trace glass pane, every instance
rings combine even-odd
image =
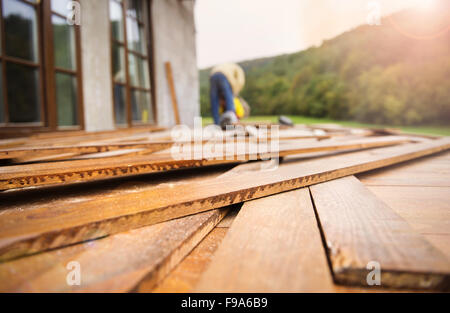
[[[115,82],[123,82],[123,84],[126,80],[125,63],[125,51],[124,47],[117,44],[113,44],[113,77]]]
[[[76,77],[72,75],[60,73],[56,73],[56,96],[58,119],[58,126],[69,126],[78,125],[77,110],[77,88]]]
[[[142,8],[140,4],[143,3],[139,0],[128,0],[127,3],[127,10],[126,8],[127,15],[136,19],[142,20]]]
[[[16,0],[5,0],[3,3],[3,12],[5,27],[6,53],[7,55],[24,59],[37,62],[38,60],[38,48],[37,19],[35,10],[33,6]]]
[[[52,18],[54,41],[54,48],[55,66],[58,67],[68,69],[76,69],[76,61],[75,54],[76,56],[75,43],[75,32],[74,27],[68,24],[65,19],[58,16],[53,16]]]
[[[150,88],[149,69],[147,60],[141,58],[130,53],[128,59],[129,63],[129,67],[130,85],[137,87]]]
[[[121,42],[125,41],[124,40],[124,35],[123,14],[122,5],[118,4],[115,0],[110,0],[110,17],[112,30],[112,34],[113,38]]]
[[[7,92],[10,122],[15,123],[40,122],[41,120],[40,114],[39,77],[39,72],[34,68],[12,63],[7,63],[6,68],[8,86],[7,87]]]
[[[114,104],[115,118],[116,124],[123,125],[123,124],[127,124],[127,120],[126,115],[127,117],[125,106],[126,108],[126,96],[125,87],[117,84],[115,84],[114,87]]]
[[[131,97],[132,109],[132,117],[133,121],[143,123],[153,123],[153,113],[151,107],[151,100],[150,93],[141,91],[134,90]]]
[[[0,123],[4,123],[5,121],[5,109],[4,105],[3,88],[3,84],[2,65],[0,62]]]
[[[70,12],[71,6],[68,4],[72,2],[72,0],[51,0],[51,10],[65,16]]]
[[[128,47],[130,50],[138,52],[144,55],[148,54],[147,53],[146,40],[145,35],[144,28],[139,26],[135,19],[129,18],[127,18],[127,35]]]

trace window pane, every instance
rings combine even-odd
[[[52,11],[60,14],[66,16],[72,11],[73,7],[70,3],[74,0],[52,0],[52,6],[51,4],[52,10]]]
[[[0,123],[4,123],[5,121],[5,110],[3,92],[3,84],[2,65],[0,62]]]
[[[54,48],[55,66],[58,67],[68,69],[76,69],[75,46],[75,32],[74,27],[68,24],[65,19],[58,16],[53,16],[52,18],[54,41]]]
[[[125,41],[124,40],[124,32],[123,17],[123,13],[122,6],[115,1],[114,0],[110,0],[110,17],[112,30],[112,34],[113,38],[121,42]]]
[[[143,59],[130,53],[129,54],[128,62],[129,60],[129,65],[130,85],[137,87],[150,88],[149,71],[148,62],[144,59]]]
[[[16,123],[39,122],[41,121],[40,113],[39,78],[39,72],[35,68],[12,63],[7,63],[6,69],[7,75],[7,93],[9,109],[10,122]]]
[[[142,6],[141,8],[142,1],[138,0],[128,0],[127,3],[127,9],[126,11],[128,16],[132,17],[136,19],[142,20]]]
[[[153,113],[151,107],[151,98],[149,92],[145,92],[134,90],[131,97],[132,109],[132,117],[133,121],[143,123],[153,123]]]
[[[114,104],[115,118],[116,124],[123,125],[123,124],[127,124],[126,103],[126,96],[125,87],[117,84],[115,84],[114,87]]]
[[[147,53],[146,40],[145,35],[144,28],[139,26],[135,19],[129,18],[127,18],[127,35],[128,47],[130,50],[138,52],[144,55],[148,54]]]
[[[72,75],[60,73],[56,73],[56,97],[58,117],[58,126],[69,126],[78,125],[77,110],[77,88],[76,77]]]
[[[126,80],[125,63],[125,51],[124,47],[113,43],[113,77],[115,82],[123,82],[123,84]]]
[[[33,6],[16,0],[3,0],[3,11],[5,27],[6,41],[6,53],[7,55],[24,59],[37,62],[38,60],[38,48],[37,44],[38,40],[37,29],[37,19],[35,10]]]

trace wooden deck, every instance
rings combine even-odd
[[[0,141],[0,292],[302,292],[450,291],[450,139],[422,137],[395,133],[322,125],[311,127],[297,125],[280,131],[279,146],[268,151],[253,151],[269,141],[255,136],[250,131],[241,138],[236,132],[224,135],[250,145],[246,151],[232,151],[225,160],[203,157],[180,160],[174,159],[167,148],[174,145],[168,130],[154,129],[75,134],[65,137],[57,133]],[[78,263],[82,271],[82,285],[67,284],[68,264]],[[369,286],[367,279],[373,260],[381,265],[381,285]],[[194,154],[202,150],[204,142],[185,141]],[[265,158],[275,154],[284,158],[278,166]],[[218,140],[217,145],[225,149],[231,144]]]
[[[368,172],[357,176],[366,187],[376,195],[406,221],[418,233],[422,235],[437,249],[450,259],[450,152],[443,153],[383,169]],[[156,287],[152,289],[141,289],[142,292],[173,293],[183,293],[196,291],[200,280],[208,267],[217,249],[228,232],[239,210],[234,210],[225,218],[226,222],[217,225],[193,251]],[[322,284],[316,285],[314,292],[379,292],[384,290],[376,287],[370,287],[364,288],[333,285],[331,291],[328,281],[333,279],[328,267],[321,273],[326,273],[327,277],[316,277],[317,282]],[[387,289],[392,292],[396,289]]]

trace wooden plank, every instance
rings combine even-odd
[[[225,227],[219,227],[219,225],[213,230],[212,230],[192,252],[165,278],[153,289],[136,288],[136,290],[140,292],[167,293],[192,293],[198,285],[201,277],[207,269],[216,251],[221,244],[229,228]],[[367,288],[359,288],[334,285],[333,288],[333,292],[346,293],[353,293],[357,292],[361,293],[374,292],[381,292],[381,289]],[[390,292],[394,292],[392,289]]]
[[[113,195],[104,195],[90,200],[82,199],[70,199],[66,201],[51,200],[44,201],[40,205],[23,203],[19,208],[16,204],[8,207],[4,200],[1,207],[3,212],[0,216],[0,259],[4,260],[36,252],[124,231],[196,213],[267,196],[386,166],[439,152],[450,148],[450,139],[441,139],[429,143],[411,144],[394,147],[351,153],[303,162],[282,164],[277,168],[267,169],[261,168],[241,175],[238,180],[234,175],[225,177],[200,180],[185,184],[167,184],[120,192]],[[10,192],[4,196],[18,197],[16,192]]]
[[[432,244],[442,252],[450,259],[450,187],[402,186],[367,186],[367,188],[390,207],[410,224],[413,229],[421,234]]]
[[[66,145],[83,143],[102,140],[116,140],[140,134],[146,134],[151,135],[166,130],[162,127],[150,126],[152,127],[139,127],[107,131],[93,132],[87,132],[83,131],[77,132],[67,132],[61,131],[53,133],[48,133],[36,134],[26,138],[20,138],[16,140],[15,144],[8,143],[6,146],[2,146],[0,141],[0,147],[4,148],[8,147],[41,146]]]
[[[172,272],[153,289],[147,289],[142,286],[138,286],[136,290],[143,293],[147,292],[162,293],[188,293],[192,292],[198,283],[199,279],[210,263],[215,252],[220,245],[227,232],[228,228],[219,228],[215,227],[204,239]]]
[[[450,174],[450,152],[444,152],[438,155],[429,157],[416,162],[408,162],[404,164],[400,164],[387,169],[381,169],[358,175],[358,177],[365,185],[376,186],[401,186],[450,187],[450,182],[448,178]]]
[[[137,148],[151,149],[157,151],[170,148],[175,143],[171,141],[166,142],[146,142],[132,143],[110,144],[97,144],[83,145],[67,146],[45,147],[30,147],[0,150],[0,159],[5,159],[16,158],[38,154],[42,156],[47,154],[50,155],[54,154],[71,153],[83,154],[98,153],[127,149],[139,149]]]
[[[312,143],[307,145],[301,144],[292,145],[278,149],[268,150],[270,153],[258,153],[256,147],[254,152],[239,152],[232,150],[218,158],[210,158],[196,159],[190,154],[186,160],[174,160],[171,155],[149,155],[126,157],[113,157],[102,159],[98,159],[94,162],[90,160],[65,161],[0,167],[0,190],[5,190],[28,187],[91,181],[108,178],[158,172],[186,168],[202,167],[211,165],[232,163],[253,160],[264,159],[270,156],[283,156],[322,151],[335,151],[353,149],[363,149],[394,145],[406,142],[404,137],[373,138],[340,143],[330,143],[326,142]],[[166,143],[155,145],[160,149],[167,147]]]
[[[45,146],[30,146],[0,149],[0,159],[7,159],[33,157],[37,158],[37,154],[43,157],[51,155],[56,155],[66,153],[72,153],[76,155],[99,153],[128,149],[146,149],[156,151],[167,149],[174,145],[175,143],[179,144],[183,142],[176,142],[168,140],[164,141],[144,141],[142,140],[130,142],[123,142],[123,139],[121,143],[97,143],[78,145],[67,145]],[[317,139],[322,140],[330,137],[322,136],[292,136],[276,138],[279,140]],[[236,140],[242,142],[259,140],[259,138],[250,137],[252,138],[236,138]],[[273,140],[270,138],[264,138],[268,141]],[[188,143],[194,143],[194,141],[189,141]],[[402,138],[400,137],[392,137],[395,138]]]
[[[179,117],[178,103],[177,99],[176,94],[173,76],[172,67],[170,62],[165,62],[166,75],[169,88],[171,96],[173,110],[176,124],[179,125],[181,124],[180,115]]]
[[[448,259],[411,228],[408,223],[374,195],[358,180],[354,177],[350,176],[310,187],[315,206],[327,245],[329,256],[333,270],[335,281],[343,284],[367,286],[367,277],[370,271],[366,268],[370,262],[379,262],[381,269],[381,287],[392,288],[427,289],[450,290],[450,263]]]
[[[333,290],[332,277],[327,264],[326,255],[322,243],[308,189],[301,189],[245,203],[223,241],[216,252],[210,265],[202,277],[196,289],[199,292],[328,292]]]
[[[220,209],[207,212],[126,232],[95,241],[12,261],[0,264],[0,292],[66,292],[70,291],[83,292],[123,292],[130,291],[143,279],[142,288],[152,288],[160,281],[205,237],[224,216],[226,209]],[[69,272],[66,267],[68,263],[75,261],[80,264],[81,286],[69,286],[66,282],[66,278]]]

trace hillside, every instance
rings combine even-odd
[[[448,124],[450,115],[450,3],[444,0],[438,9],[430,11],[408,10],[383,18],[381,26],[363,25],[325,42],[319,47],[314,47],[297,53],[262,59],[240,62],[247,74],[247,84],[241,95],[251,104],[253,115],[287,114],[348,120],[353,120],[370,123],[403,125]],[[209,116],[208,82],[209,69],[200,71],[201,100],[202,115]]]

